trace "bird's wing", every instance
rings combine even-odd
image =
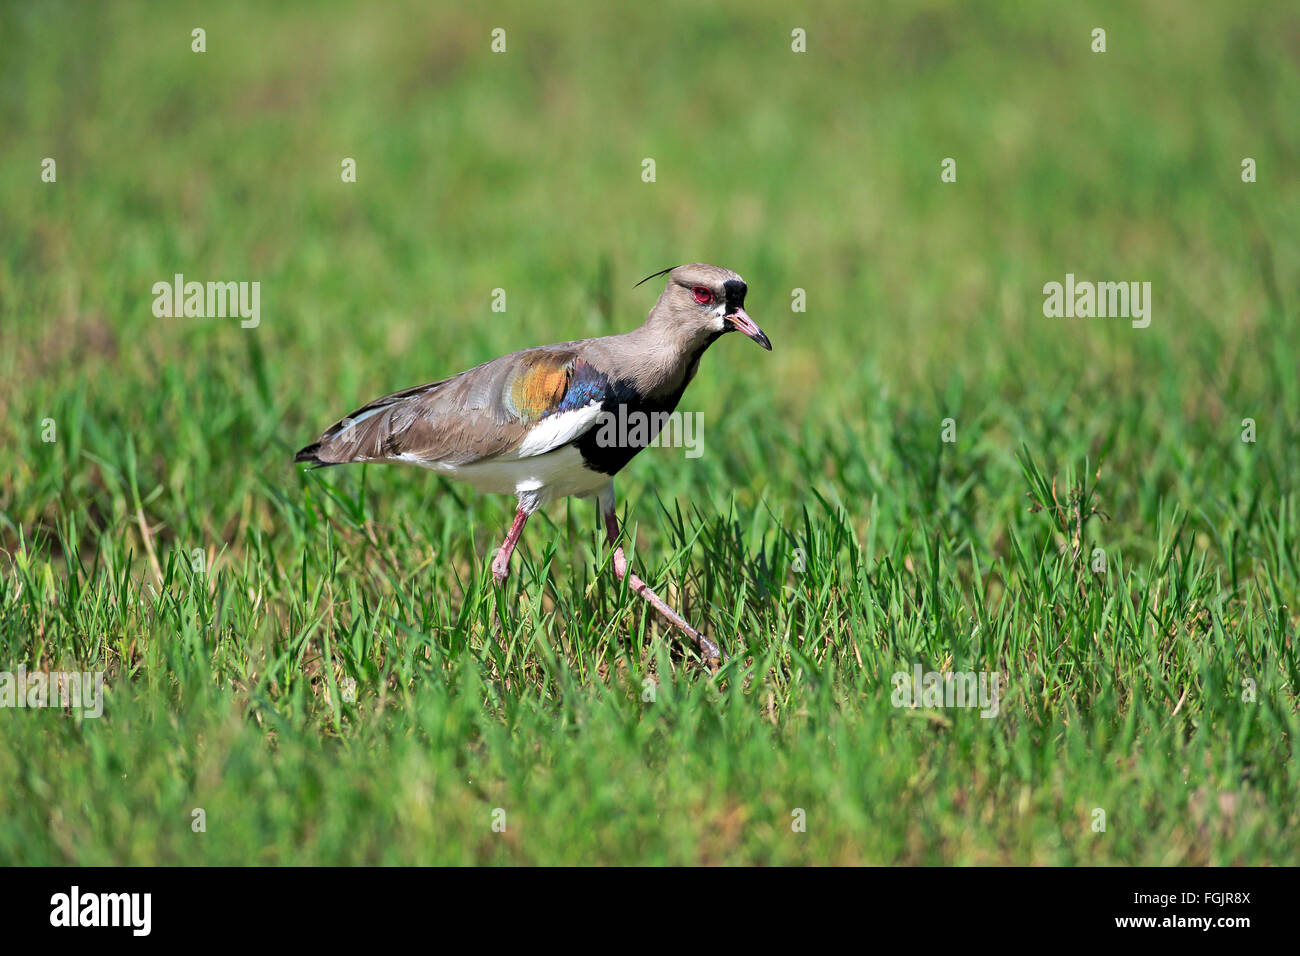
[[[498,457],[525,458],[546,453],[573,441],[596,425],[609,381],[607,376],[580,358],[582,342],[523,350],[492,361],[451,378],[400,391],[373,401],[332,425],[317,442],[300,451],[295,460],[325,464],[385,460],[463,465]]]

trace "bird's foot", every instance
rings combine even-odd
[[[705,664],[712,671],[716,672],[721,665],[727,661],[727,657],[718,644],[713,641],[702,633],[696,632],[694,637],[697,648]]]
[[[632,590],[654,607],[667,622],[682,632],[691,639],[704,662],[712,670],[716,670],[726,659],[718,644],[690,625],[684,618],[668,605],[641,579],[633,573],[627,572],[628,585]]]
[[[511,527],[503,543],[497,552],[491,566],[495,582],[498,588],[503,585],[509,573],[509,565],[513,552],[530,513],[520,507],[516,514]]]
[[[606,524],[608,543],[613,547],[612,564],[616,578],[621,582],[626,581],[630,589],[657,610],[664,619],[691,639],[704,662],[714,672],[727,659],[717,644],[689,624],[639,577],[631,571],[624,549],[618,542],[618,522],[611,507],[603,511]]]
[[[495,583],[497,587],[503,586],[509,575],[509,555],[499,551],[492,563],[492,572]]]

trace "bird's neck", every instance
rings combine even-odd
[[[700,357],[716,337],[717,332],[699,339],[679,335],[673,328],[665,328],[652,317],[641,326],[626,335],[624,344],[631,361],[628,366],[633,372],[635,383],[639,390],[648,395],[679,394],[694,376]]]

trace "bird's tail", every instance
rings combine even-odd
[[[295,455],[294,462],[299,463],[309,463],[313,466],[312,470],[338,464],[339,462],[324,461],[318,456],[322,446],[320,441],[311,444],[298,451]]]
[[[371,402],[337,422],[324,432],[318,440],[298,451],[294,458],[294,462],[309,463],[316,468],[348,463],[383,460],[388,457],[388,443],[393,431],[392,410],[410,407],[409,403],[445,384],[444,380],[393,393]]]

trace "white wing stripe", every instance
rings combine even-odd
[[[544,454],[568,443],[588,430],[601,414],[601,401],[594,401],[581,408],[548,416],[542,420],[528,432],[515,454],[520,459]]]

